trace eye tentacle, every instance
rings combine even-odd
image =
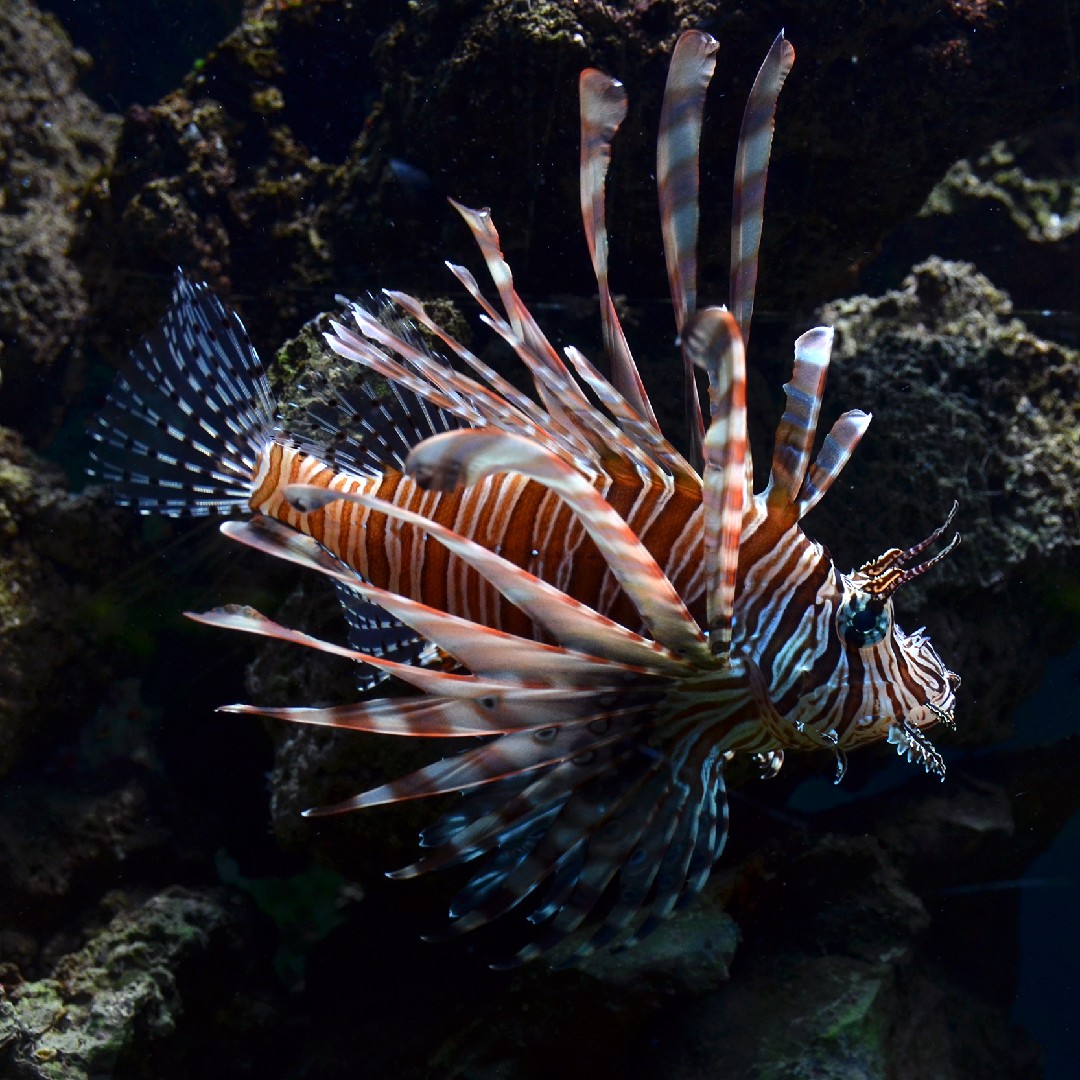
[[[882,602],[888,599],[903,585],[922,575],[940,562],[960,544],[961,537],[958,532],[942,550],[924,562],[913,566],[907,565],[940,539],[955,517],[959,504],[954,501],[946,520],[925,539],[905,550],[894,548],[859,568],[858,575],[864,579],[863,589]]]

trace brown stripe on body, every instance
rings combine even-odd
[[[785,585],[796,570],[803,552],[799,544],[789,542],[784,533],[778,535],[771,519],[745,540],[740,549],[736,596],[736,615],[742,627],[742,635],[748,638],[758,639],[764,625],[770,621],[779,593],[785,591]],[[757,662],[764,663],[759,655]]]
[[[775,591],[784,594],[774,599],[770,596],[761,608],[768,628],[768,644],[758,653],[758,662],[770,683],[774,681],[774,670],[779,654],[798,630],[807,610],[816,607],[818,592],[831,575],[831,567],[824,559],[806,560],[806,552],[793,545],[787,552],[776,552],[778,567],[773,576],[776,583]],[[747,619],[747,633],[753,633],[754,627],[752,621]],[[774,611],[778,611],[778,618],[773,618]],[[787,557],[779,562],[782,553]]]
[[[270,446],[264,476],[248,502],[253,510],[274,518],[323,542],[326,509],[309,514],[302,514],[290,505],[283,495],[284,487],[293,483],[304,483],[328,488],[336,475],[333,471],[313,457],[295,448],[275,443]]]
[[[778,713],[785,716],[797,714],[799,719],[807,721],[807,717],[798,713],[808,691],[826,687],[827,693],[822,696],[815,696],[815,707],[819,716],[837,716],[841,696],[848,695],[849,679],[845,653],[847,649],[837,633],[830,633],[826,638],[824,651],[817,655],[808,672],[793,682],[789,690],[777,697],[773,703]],[[842,736],[844,729],[842,722],[837,722],[836,729]],[[817,718],[811,717],[808,722],[814,723]]]
[[[900,663],[891,636],[887,645],[873,649],[873,666],[874,674],[867,690],[874,700],[876,713],[888,712],[889,715],[904,717],[908,710],[902,699],[906,689],[902,673],[904,665]]]
[[[859,649],[849,648],[846,652],[846,666],[848,670],[847,685],[849,689],[843,699],[841,712],[837,726],[837,731],[846,732],[854,726],[857,731],[859,718],[867,714],[863,695],[856,688],[864,687],[869,674],[862,654]]]
[[[659,485],[655,485],[656,497],[644,505],[635,519],[651,519],[642,532],[635,521],[630,522],[645,546],[672,580],[673,585],[699,623],[705,622],[705,595],[702,589],[696,605],[691,602],[690,580],[700,573],[703,554],[703,545],[700,514],[696,521],[691,521],[701,505],[701,488],[692,489],[676,484],[658,513],[655,504],[662,493]],[[697,556],[684,560],[684,547],[689,542]],[[692,530],[695,535],[689,535],[687,530]]]
[[[390,468],[376,479],[335,472],[310,455],[284,444],[272,444],[260,485],[251,499],[252,508],[313,536],[370,583],[497,628],[530,637],[543,636],[527,617],[507,601],[480,575],[412,525],[389,523],[384,516],[356,504],[337,502],[304,516],[289,505],[282,492],[289,483],[306,483],[342,491],[365,491],[429,517],[483,545],[632,629],[640,629],[640,616],[615,581],[603,557],[572,511],[548,488],[515,474],[503,474],[468,489],[444,493],[421,490],[411,479]],[[662,568],[677,550],[683,578],[691,578],[701,557],[686,558],[685,543],[700,547],[700,537],[685,537],[682,533],[700,505],[700,493],[682,486],[643,481],[637,474],[628,472],[609,482],[604,495],[636,531],[644,530],[643,543]]]

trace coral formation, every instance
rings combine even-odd
[[[800,65],[795,88],[784,101],[774,156],[762,266],[785,269],[761,275],[762,308],[783,310],[837,293],[872,256],[899,218],[915,213],[931,186],[957,157],[1072,108],[1056,74],[1068,63],[1064,50],[1029,72],[1024,96],[995,92],[1032,41],[1059,50],[1050,14],[1020,16],[1011,4],[867,12],[842,36],[828,18],[797,20],[770,5],[729,9],[701,0],[624,5],[474,0],[453,4],[311,0],[250,5],[246,19],[161,103],[127,111],[116,169],[89,202],[84,244],[109,256],[92,316],[112,342],[131,330],[117,322],[114,303],[119,294],[147,328],[165,301],[172,266],[178,262],[233,296],[265,345],[273,346],[343,290],[352,295],[385,284],[429,294],[447,287],[443,258],[461,259],[470,243],[446,210],[445,195],[479,206],[493,201],[493,183],[509,191],[494,209],[506,252],[535,295],[592,290],[576,217],[576,73],[589,62],[607,69],[633,88],[632,117],[619,137],[609,188],[615,288],[649,308],[664,292],[662,270],[635,239],[655,235],[655,194],[647,183],[666,56],[681,26],[699,24],[723,40],[730,102],[743,98],[756,55],[781,25],[812,64]],[[726,213],[703,215],[703,295],[726,295]],[[705,140],[706,163],[731,161],[738,117],[729,114]],[[709,164],[704,179],[721,207],[729,196],[729,177]],[[919,125],[910,124],[913,101],[919,104]],[[922,43],[897,51],[896,39]]]
[[[909,227],[906,245],[909,249],[932,242],[933,249],[943,256],[966,251],[976,255],[981,270],[1010,293],[1018,307],[1039,312],[1062,313],[1067,319],[1075,306],[1078,260],[1080,256],[1080,182],[1077,177],[1080,154],[1080,132],[1075,119],[1049,123],[1014,139],[1000,139],[980,152],[956,162],[931,192],[916,221]],[[1074,323],[1071,340],[1077,340]]]

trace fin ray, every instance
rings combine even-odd
[[[88,471],[109,485],[117,503],[136,507],[142,513],[158,512],[170,516],[220,514],[247,506],[261,453],[276,433],[275,413],[264,369],[240,319],[205,286],[177,271],[170,307],[160,325],[132,351],[127,372],[121,375],[89,430],[93,465]]]

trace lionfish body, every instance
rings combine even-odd
[[[101,473],[124,501],[146,512],[205,513],[247,506],[254,516],[222,525],[228,536],[333,578],[350,624],[349,647],[322,642],[237,606],[194,616],[204,622],[303,644],[359,662],[365,687],[392,675],[419,693],[328,708],[227,707],[301,722],[389,734],[483,739],[462,752],[316,813],[329,813],[460,790],[464,799],[423,835],[424,856],[397,877],[476,860],[478,870],[452,904],[452,931],[470,930],[516,908],[540,929],[516,957],[528,960],[573,934],[578,957],[601,945],[636,941],[702,888],[728,834],[723,766],[736,752],[754,754],[765,771],[779,769],[784,750],[830,748],[840,764],[851,747],[886,738],[909,760],[944,774],[925,729],[952,720],[957,677],[947,670],[921,632],[906,636],[893,621],[892,594],[951,550],[917,562],[946,526],[908,550],[895,549],[845,576],[799,524],[836,478],[870,420],[857,410],[841,416],[810,463],[832,335],[822,327],[800,336],[766,486],[755,494],[746,432],[745,361],[774,111],[794,53],[781,34],[761,67],[744,117],[736,169],[730,309],[696,305],[697,151],[703,102],[717,43],[692,30],[677,43],[665,93],[658,152],[661,218],[695,450],[688,461],[661,433],[620,325],[608,284],[604,189],[612,139],[627,110],[622,85],[592,69],[581,76],[583,221],[598,285],[610,380],[572,347],[559,356],[520,300],[488,213],[455,205],[476,238],[502,303],[497,311],[465,268],[449,267],[534,378],[535,398],[521,393],[433,322],[416,299],[391,291],[389,302],[444,343],[452,362],[385,317],[354,303],[326,337],[333,351],[380,377],[386,386],[337,407],[349,415],[351,437],[326,446],[290,439],[278,429],[263,370],[239,321],[204,288],[180,276],[172,307],[157,335],[144,342],[93,431]],[[708,418],[703,419],[695,378],[708,376]]]

